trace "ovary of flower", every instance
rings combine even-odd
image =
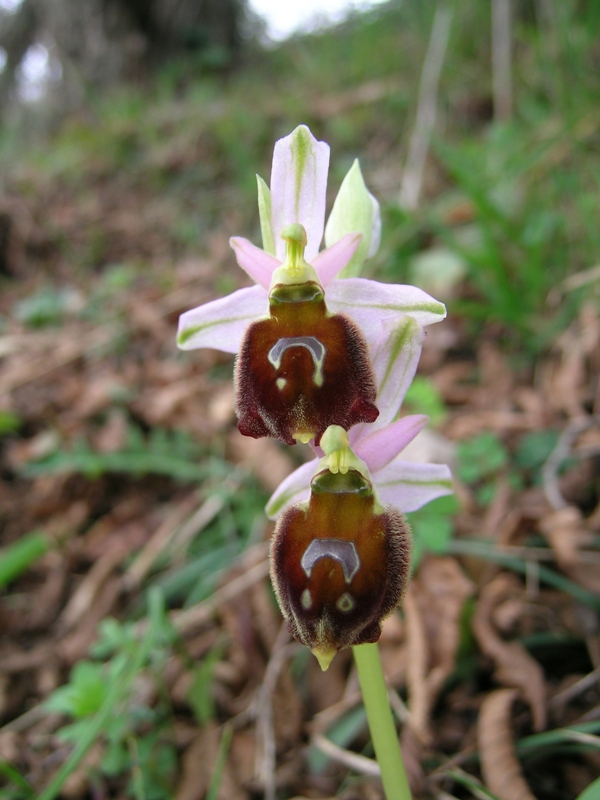
[[[414,511],[436,498],[452,493],[452,477],[447,465],[410,462],[400,459],[401,452],[423,429],[429,419],[424,415],[412,415],[398,418],[404,397],[415,373],[421,350],[424,334],[420,325],[409,315],[385,322],[379,339],[372,351],[372,363],[378,388],[376,403],[381,412],[376,422],[369,425],[356,425],[347,435],[354,456],[366,463],[379,499],[396,507],[405,513]],[[285,510],[308,499],[310,482],[321,458],[330,454],[334,468],[339,457],[339,443],[329,446],[329,431],[323,435],[322,448],[314,448],[318,458],[304,464],[284,480],[267,503],[266,512],[274,520]]]
[[[444,305],[416,287],[381,283],[355,277],[336,279],[337,275],[349,266],[355,275],[365,259],[373,254],[378,244],[380,225],[378,205],[365,187],[357,165],[353,166],[343,183],[327,226],[326,238],[329,248],[319,253],[324,228],[325,202],[329,154],[328,145],[315,139],[306,126],[299,126],[293,133],[275,143],[270,191],[262,179],[258,181],[259,208],[264,249],[260,249],[244,238],[234,236],[230,241],[239,265],[257,284],[188,311],[179,318],[178,346],[185,350],[207,347],[233,353],[238,352],[244,333],[250,323],[265,316],[268,310],[268,294],[274,273],[284,261],[286,246],[280,234],[291,224],[301,224],[307,232],[305,259],[316,271],[320,284],[326,291],[327,306],[330,312],[347,314],[361,329],[369,346],[374,344],[381,332],[382,319],[408,313],[422,326],[442,320],[446,314]]]

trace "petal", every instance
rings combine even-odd
[[[305,253],[306,260],[310,263],[317,254],[323,235],[327,177],[329,162],[329,146],[324,142],[320,142],[315,139],[306,125],[300,125],[288,136],[275,142],[271,179],[271,223],[277,255],[282,262],[285,254],[285,246],[280,237],[282,231],[290,224],[301,223],[306,230],[308,242]]]
[[[441,321],[446,315],[445,306],[417,287],[406,285],[386,284],[359,278],[350,278],[332,281],[327,288],[327,304],[329,309],[334,312],[347,314],[358,323],[369,343],[374,343],[381,333],[381,320],[386,316],[393,316],[401,313],[410,315],[422,326]]]
[[[376,422],[377,428],[385,427],[397,417],[406,393],[414,377],[418,364],[424,338],[424,330],[412,316],[404,315],[398,319],[387,319],[382,324],[382,332],[371,353],[371,359],[378,388],[376,404],[380,410],[380,416]]]
[[[313,259],[312,264],[317,271],[323,287],[325,288],[348,263],[352,258],[361,242],[362,234],[356,233],[347,234],[330,247],[320,253]]]
[[[439,464],[426,464],[396,460],[390,463],[373,476],[377,490],[378,497],[382,502],[391,504],[406,513],[416,510],[434,499],[452,493],[453,489],[451,472],[447,465]]]
[[[427,423],[429,418],[425,415],[411,415],[400,419],[390,425],[370,433],[359,440],[354,446],[354,453],[365,462],[371,473],[377,472],[391,462],[417,435]]]
[[[256,174],[257,181],[258,197],[258,205],[263,246],[263,250],[271,255],[275,255],[275,247],[272,229],[271,228],[271,198],[270,189],[262,178]]]
[[[270,287],[271,278],[274,271],[281,264],[277,259],[254,245],[248,240],[242,237],[230,237],[230,245],[234,251],[238,264],[259,286],[268,291]]]
[[[257,318],[265,316],[268,310],[267,296],[265,290],[259,286],[241,289],[227,296],[205,304],[186,312],[180,316],[177,342],[179,349],[188,350],[206,347],[236,354],[239,349],[242,338],[248,325]]]
[[[369,259],[375,255],[379,249],[381,238],[382,226],[380,208],[379,204],[375,197],[369,193],[369,198],[371,202],[372,210],[372,225],[370,246],[365,259]]]
[[[349,232],[359,232],[364,235],[360,246],[344,270],[343,277],[351,277],[359,274],[366,259],[373,255],[378,249],[381,232],[381,223],[379,205],[375,199],[368,191],[363,179],[358,160],[355,161],[343,181],[335,201],[325,229],[325,241],[327,246],[332,245]]]
[[[283,511],[292,505],[308,500],[310,492],[310,483],[319,460],[317,458],[302,465],[287,477],[279,486],[275,491],[269,500],[265,508],[265,512],[270,519],[274,519]]]

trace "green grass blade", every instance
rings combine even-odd
[[[226,725],[223,730],[220,741],[215,763],[215,767],[212,776],[209,788],[206,796],[206,800],[217,800],[218,795],[223,773],[233,734],[233,729],[231,725]]]
[[[476,557],[496,563],[521,574],[527,574],[533,563],[525,561],[495,548],[493,544],[482,540],[463,539],[450,541],[447,546],[447,553],[453,555],[467,555]],[[582,587],[551,569],[535,562],[536,574],[540,581],[569,594],[581,603],[600,611],[600,597]]]
[[[599,800],[600,796],[600,778],[598,778],[583,791],[575,800]]]
[[[0,552],[0,589],[27,570],[29,566],[48,552],[52,545],[51,541],[43,532],[33,531],[7,547]]]
[[[107,724],[111,719],[116,706],[127,691],[135,677],[142,668],[160,635],[164,616],[163,602],[161,593],[152,589],[149,594],[149,614],[150,622],[147,633],[141,642],[135,656],[129,664],[124,663],[120,671],[116,676],[99,711],[92,719],[68,758],[59,769],[46,788],[39,796],[37,800],[55,800],[67,779],[75,770],[89,749],[105,729]]]

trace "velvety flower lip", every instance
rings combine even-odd
[[[335,278],[342,270],[355,277],[363,262],[377,249],[381,224],[378,204],[365,187],[356,162],[342,184],[327,227],[327,249],[318,252],[323,237],[329,146],[316,140],[306,126],[301,126],[275,144],[270,190],[259,177],[258,184],[259,209],[264,250],[241,237],[233,237],[230,241],[239,265],[257,284],[188,311],[180,317],[177,341],[180,348],[185,350],[207,347],[233,353],[238,352],[244,332],[251,322],[267,315],[268,293],[273,273],[283,261],[285,244],[280,235],[289,223],[299,223],[305,227],[307,238],[305,257],[315,269],[326,293],[327,307],[333,313],[344,313],[354,320],[362,330],[369,346],[373,345],[381,333],[381,320],[401,314],[410,314],[423,326],[442,320],[446,313],[444,305],[416,287],[381,283],[356,277]]]
[[[399,320],[387,320],[383,325],[383,330],[372,352],[372,361],[378,387],[377,404],[381,414],[374,424],[355,426],[349,433],[350,446],[357,457],[364,461],[369,470],[379,499],[406,512],[414,511],[434,499],[452,493],[452,478],[448,465],[407,462],[399,457],[402,451],[426,425],[428,417],[424,415],[412,415],[398,418],[403,399],[415,373],[421,350],[424,334],[421,326],[412,316],[406,315]],[[310,483],[323,451],[314,447],[317,458],[302,465],[284,480],[267,503],[266,514],[273,519],[289,508],[308,499],[310,492]]]

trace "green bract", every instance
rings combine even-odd
[[[354,254],[344,269],[340,272],[338,277],[345,278],[358,276],[365,261],[376,253],[379,247],[381,231],[379,204],[367,189],[363,179],[359,163],[356,159],[343,181],[335,201],[325,229],[325,242],[328,247],[349,233],[361,233],[363,238]]]

